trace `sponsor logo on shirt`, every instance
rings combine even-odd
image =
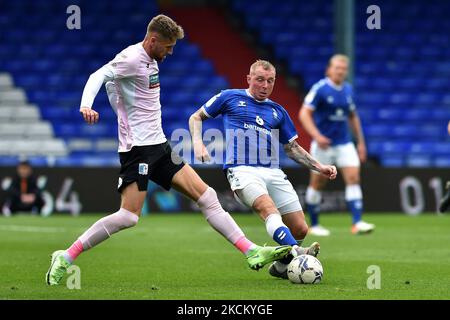
[[[149,88],[151,89],[155,88],[160,87],[159,75],[157,72],[156,74],[150,75],[149,76]]]
[[[246,102],[241,100],[238,102],[238,106],[241,107],[245,107],[246,106]]]
[[[272,132],[269,130],[268,129],[259,127],[253,124],[250,124],[244,123],[244,129],[251,129],[265,134],[269,136],[272,136]]]
[[[329,120],[334,121],[343,121],[347,120],[347,116],[345,114],[343,109],[339,108],[337,108],[334,115],[330,115],[329,118]]]

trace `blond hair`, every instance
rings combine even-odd
[[[156,16],[152,19],[148,25],[147,30],[147,36],[152,32],[156,32],[164,38],[172,41],[184,38],[184,31],[182,27],[169,17],[161,14]]]
[[[349,60],[348,56],[347,56],[343,54],[335,54],[329,59],[328,63],[328,67],[330,67],[333,62],[337,60],[347,62],[345,63],[349,64]]]
[[[254,73],[257,67],[261,67],[265,70],[272,70],[275,72],[276,72],[276,68],[268,61],[264,60],[257,60],[257,61],[253,63],[250,67],[250,75]]]

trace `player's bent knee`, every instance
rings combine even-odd
[[[203,213],[206,215],[206,216],[208,220],[209,215],[215,212],[223,211],[223,210],[219,201],[217,195],[216,191],[212,188],[211,187],[207,187],[206,191],[200,196],[197,202],[197,204]]]
[[[352,185],[361,183],[360,182],[360,180],[358,176],[356,176],[348,178],[347,183],[347,185]]]
[[[134,213],[123,208],[121,208],[117,214],[118,214],[121,224],[122,228],[122,229],[134,227],[138,223],[139,217],[138,215]]]
[[[278,212],[275,205],[271,199],[268,195],[263,195],[259,197],[253,202],[252,208],[259,214],[264,217],[268,215],[273,213]]]
[[[123,227],[126,228],[130,228],[136,226],[138,222],[138,219],[131,219],[124,221]],[[134,216],[138,217],[137,215]]]
[[[295,238],[295,239],[300,240],[305,238],[308,233],[308,227],[306,223],[300,223],[292,227],[291,232]]]

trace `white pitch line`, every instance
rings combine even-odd
[[[45,233],[57,233],[66,232],[66,228],[50,227],[29,226],[13,225],[0,225],[0,231],[22,232],[26,232]]]

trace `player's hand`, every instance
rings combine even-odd
[[[322,135],[319,135],[319,136],[315,138],[315,140],[321,149],[326,149],[330,146],[332,141],[328,138]]]
[[[210,161],[210,156],[207,150],[205,145],[202,143],[198,143],[194,145],[194,154],[196,159],[203,162],[207,162]]]
[[[80,113],[81,113],[85,121],[89,124],[93,124],[98,122],[99,118],[99,113],[90,108],[86,107],[81,107],[80,109]]]
[[[326,177],[330,180],[334,180],[337,176],[337,170],[335,166],[333,165],[321,165],[320,170],[320,174],[325,177]]]
[[[362,163],[366,162],[367,158],[367,152],[366,147],[364,143],[358,143],[357,148],[358,155],[360,160]]]

